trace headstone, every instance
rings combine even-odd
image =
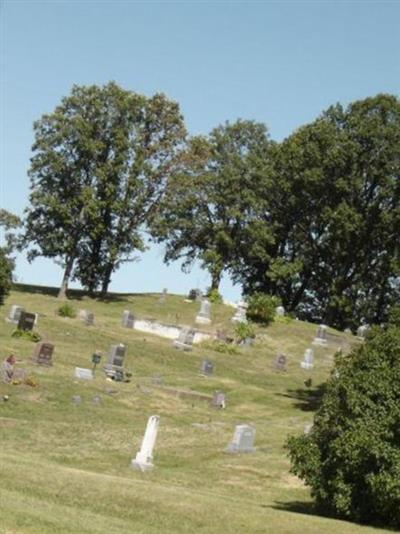
[[[312,429],[313,425],[313,423],[309,423],[304,426],[304,434],[306,434],[306,435],[310,433]]]
[[[80,310],[78,315],[79,317],[86,326],[92,326],[94,323],[94,315],[93,313],[86,310]]]
[[[303,361],[300,364],[302,368],[306,370],[310,370],[314,367],[313,363],[314,357],[313,349],[309,348],[305,350]]]
[[[214,392],[212,401],[211,402],[212,406],[219,408],[225,408],[226,406],[226,397],[225,393],[217,391],[215,392]]]
[[[200,310],[198,314],[195,319],[196,323],[203,324],[209,324],[211,323],[210,314],[211,305],[209,301],[206,299],[201,300],[201,305]]]
[[[134,328],[134,322],[135,318],[133,314],[129,310],[125,310],[123,313],[122,320],[122,326],[123,326],[127,328]]]
[[[275,360],[274,367],[277,370],[284,371],[288,370],[286,368],[286,363],[287,363],[285,354],[281,353],[278,353]]]
[[[77,395],[74,395],[72,398],[72,403],[76,405],[80,404],[81,402],[81,396]]]
[[[173,341],[173,346],[178,349],[186,351],[191,351],[193,347],[192,348],[195,333],[193,329],[184,327],[186,328],[182,328],[177,339]]]
[[[156,440],[158,429],[160,416],[154,415],[149,418],[144,436],[142,442],[141,447],[134,460],[131,461],[131,467],[135,469],[144,470],[153,468],[153,450]]]
[[[254,344],[254,338],[250,337],[245,337],[240,343],[240,345],[247,347],[248,347]]]
[[[275,308],[275,312],[277,316],[284,316],[285,314],[285,308],[282,306],[278,306]]]
[[[123,380],[123,364],[126,351],[126,347],[123,344],[111,345],[108,356],[108,361],[104,366],[104,370],[107,376],[117,381]]]
[[[320,345],[326,345],[327,343],[327,326],[322,324],[318,326],[316,335],[313,341],[313,344]]]
[[[357,337],[363,339],[365,339],[367,333],[370,328],[371,327],[367,324],[363,325],[361,325],[357,330]]]
[[[201,373],[208,376],[213,375],[214,365],[211,361],[207,360],[205,360],[202,362],[201,369]]]
[[[246,313],[247,309],[247,304],[242,301],[238,303],[236,311],[234,315],[231,320],[232,322],[237,323],[247,323]]]
[[[198,289],[191,289],[189,292],[187,299],[193,301],[200,299],[202,295],[201,291]]]
[[[102,400],[100,395],[94,395],[92,398],[92,400],[93,404],[100,405]]]
[[[9,315],[7,318],[7,321],[16,324],[18,324],[22,310],[23,312],[24,310],[25,309],[17,305],[13,305],[10,310]]]
[[[244,424],[236,425],[232,441],[227,447],[226,452],[235,453],[247,453],[254,452],[254,448],[255,428],[252,426]]]
[[[352,330],[350,328],[346,328],[344,331],[344,333],[350,335],[352,334]]]
[[[30,331],[32,330],[36,320],[36,314],[25,312],[26,311],[21,311],[17,327],[19,330]]]
[[[75,366],[74,373],[74,377],[79,379],[88,380],[92,380],[93,378],[93,374],[92,370],[84,368],[76,367]]]
[[[40,365],[44,365],[51,366],[52,364],[52,358],[54,350],[54,345],[50,343],[44,342],[40,342],[36,344],[32,357],[32,360],[36,363]]]

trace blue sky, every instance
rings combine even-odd
[[[217,2],[49,1],[3,1],[1,8],[1,181],[0,196],[1,206],[20,215],[28,202],[29,182],[27,175],[32,141],[32,123],[44,113],[52,111],[62,96],[68,94],[73,84],[102,84],[112,79],[125,88],[149,95],[160,90],[178,101],[190,134],[205,133],[226,120],[253,119],[266,123],[273,139],[281,140],[298,127],[314,119],[323,109],[337,102],[346,103],[381,92],[400,94],[400,1],[318,2]],[[162,247],[152,247],[139,262],[125,265],[114,275],[111,291],[161,291],[165,286],[172,292],[185,292],[194,286],[207,287],[208,275],[195,267],[189,275],[182,274],[178,263],[166,268],[162,262]],[[49,260],[36,260],[30,266],[22,256],[18,256],[16,273],[18,280],[28,283],[58,285],[61,278],[61,268]],[[226,277],[222,285],[223,295],[232,300],[240,297],[240,288],[234,287]]]

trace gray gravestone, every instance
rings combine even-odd
[[[108,356],[108,361],[104,366],[104,370],[107,376],[117,381],[123,380],[123,367],[126,350],[125,345],[121,344],[116,345],[111,345]]]
[[[282,306],[278,306],[275,308],[275,312],[277,316],[284,316],[285,314],[285,308]]]
[[[173,346],[178,349],[188,351],[192,350],[192,347],[195,333],[193,329],[184,327],[186,328],[182,328],[177,339],[173,341]]]
[[[21,311],[18,323],[18,327],[16,327],[20,330],[27,331],[31,331],[36,321],[36,314],[30,313],[23,311]]]
[[[36,345],[32,356],[32,360],[36,363],[40,365],[44,365],[51,366],[52,364],[52,358],[54,350],[54,345],[50,343],[45,342],[41,342]]]
[[[249,425],[242,424],[235,427],[233,438],[231,442],[227,447],[226,452],[235,453],[246,453],[253,452],[254,450],[255,428]]]
[[[282,353],[278,353],[275,360],[274,367],[276,369],[282,371],[286,371],[286,365],[287,361],[286,360],[286,356]]]
[[[327,343],[327,326],[322,324],[318,326],[316,335],[313,341],[313,344],[322,345],[326,345]]]
[[[165,303],[167,294],[168,293],[168,289],[167,288],[163,288],[163,291],[160,297],[159,302],[161,303]]]
[[[126,327],[127,328],[133,328],[134,326],[134,321],[135,319],[133,313],[132,314],[129,310],[125,310],[123,313],[122,320],[122,326]]]
[[[211,361],[207,360],[205,360],[202,362],[201,369],[201,373],[208,376],[212,375],[214,370],[214,365]]]
[[[79,317],[86,326],[92,326],[94,323],[94,314],[91,312],[86,311],[88,310],[80,310],[78,315]]]
[[[189,292],[187,299],[193,301],[198,300],[201,298],[202,294],[202,292],[198,289],[191,289]]]
[[[212,406],[219,408],[225,408],[226,406],[226,397],[225,393],[217,391],[215,392],[214,392],[212,401],[211,402]]]
[[[94,378],[93,373],[94,372],[90,369],[75,367],[74,372],[74,377],[80,379],[87,380],[91,380]]]

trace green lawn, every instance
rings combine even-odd
[[[159,303],[159,295],[118,295],[107,301],[93,301],[77,291],[70,301],[77,309],[84,308],[95,313],[95,327],[86,327],[77,319],[60,318],[55,312],[60,305],[51,290],[18,286],[2,308],[5,317],[13,303],[22,305],[26,310],[41,313],[37,328],[43,338],[55,344],[54,365],[50,368],[36,366],[29,361],[34,345],[31,341],[12,338],[13,325],[0,320],[1,358],[14,351],[25,361],[21,364],[38,383],[38,387],[0,384],[0,397],[9,394],[9,402],[0,402],[0,473],[1,479],[0,512],[0,533],[190,533],[320,533],[385,532],[323,517],[314,512],[308,489],[289,472],[289,464],[283,445],[288,434],[302,432],[306,423],[311,422],[321,385],[329,374],[336,346],[316,347],[312,389],[307,389],[303,383],[308,374],[298,366],[314,335],[316,326],[298,321],[280,320],[261,332],[260,338],[252,348],[239,348],[236,354],[220,354],[205,344],[186,354],[175,350],[169,340],[122,328],[121,319],[123,309],[131,309],[138,317],[159,319],[168,323],[192,324],[200,304],[184,302],[184,296],[168,295],[165,304]],[[92,382],[79,382],[73,378],[74,366],[91,367],[90,356],[96,348],[106,354],[110,345],[119,341],[127,345],[126,367],[134,373],[131,383],[109,383],[100,369]],[[144,473],[131,470],[129,465],[139,448],[148,417],[153,414],[160,415],[160,427],[154,453],[155,470]],[[173,397],[151,382],[155,375],[162,376],[166,386],[210,394],[215,390],[226,391],[228,402],[226,411],[212,409],[207,402]],[[247,455],[231,455],[224,452],[238,423],[253,423],[256,427],[256,453]],[[212,307],[213,327],[233,331],[230,319],[235,310],[223,305]],[[288,372],[274,372],[273,360],[280,349],[288,355]],[[198,374],[202,359],[211,359],[215,364],[215,375],[205,378]],[[73,395],[81,395],[82,402],[78,406],[72,403]],[[99,406],[92,401],[95,395],[102,397]]]

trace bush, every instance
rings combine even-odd
[[[25,331],[21,329],[17,329],[10,335],[14,338],[23,338],[36,343],[37,342],[41,341],[41,337],[39,333],[31,331]]]
[[[76,311],[72,305],[68,303],[64,304],[58,308],[57,312],[59,316],[65,317],[74,318],[77,316]]]
[[[274,320],[275,313],[275,309],[280,303],[279,299],[276,297],[268,295],[264,293],[255,293],[249,298],[247,312],[247,317],[251,320],[255,322],[260,323],[267,325]]]
[[[239,342],[244,340],[247,338],[255,338],[255,332],[253,326],[247,323],[237,323],[235,327],[235,333],[239,341]]]
[[[313,428],[309,434],[290,438],[287,443],[292,464],[292,472],[304,480],[311,488],[311,492],[317,503],[326,512],[364,523],[382,523],[392,527],[400,527],[400,327],[391,327],[368,339],[366,343],[347,356],[338,354],[336,364],[320,407],[315,416]]]
[[[223,300],[221,295],[220,294],[217,289],[211,289],[211,287],[208,291],[207,295],[207,299],[212,303],[222,303]]]

